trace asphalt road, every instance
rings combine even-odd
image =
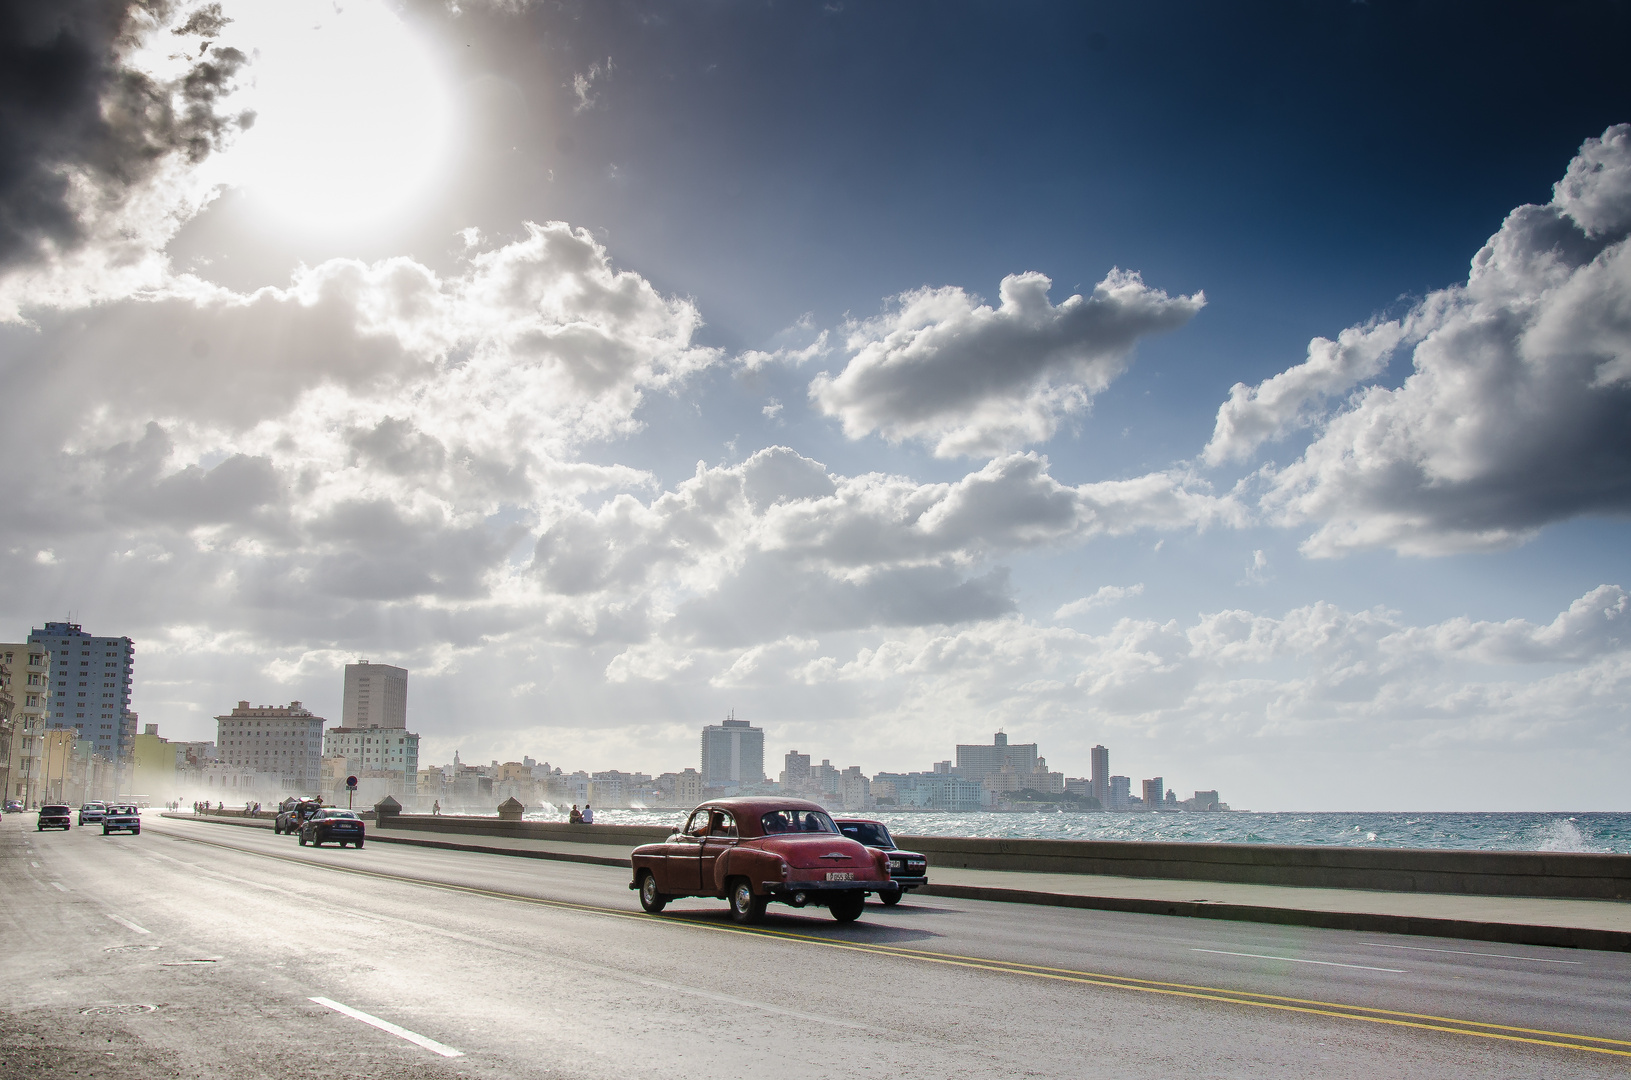
[[[621,869],[372,843],[363,849],[309,849],[269,832],[148,816],[141,836],[102,836],[95,828],[36,834],[31,814],[0,821],[0,1077],[504,1077],[1163,1077],[1624,1077],[1631,1069],[1631,956],[931,898],[869,908],[859,923],[840,928],[821,911],[773,907],[766,925],[748,932],[728,922],[722,901],[677,901],[662,918],[641,914]]]

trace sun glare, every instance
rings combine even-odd
[[[223,6],[234,21],[223,43],[252,42],[251,87],[244,100],[258,112],[255,123],[232,151],[231,180],[289,223],[331,228],[374,223],[406,210],[432,186],[446,159],[451,125],[451,99],[443,77],[428,52],[381,0],[238,0]]]

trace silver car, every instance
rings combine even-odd
[[[141,824],[138,808],[133,805],[111,805],[106,808],[101,822],[103,835],[107,835],[115,831],[128,831],[134,834],[140,834]]]
[[[100,823],[103,819],[107,808],[105,803],[101,801],[90,801],[82,805],[78,811],[78,825],[83,826],[88,823]]]

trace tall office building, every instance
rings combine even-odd
[[[92,742],[92,752],[115,764],[121,793],[126,792],[127,771],[134,743],[136,718],[130,711],[134,653],[133,642],[127,637],[99,637],[85,633],[78,623],[50,622],[30,633],[29,642],[51,653],[50,687],[44,710],[45,730],[75,730],[79,738]]]
[[[1145,779],[1142,783],[1142,798],[1147,810],[1158,810],[1163,808],[1164,798],[1164,778],[1156,777],[1152,779]]]
[[[735,720],[734,713],[721,724],[704,726],[701,737],[701,769],[704,787],[720,787],[745,783],[755,783],[764,781],[764,732],[747,721]]]
[[[408,673],[406,669],[382,664],[371,664],[365,660],[359,663],[345,665],[341,727],[350,729],[367,728],[406,728],[406,701]]]
[[[230,714],[216,717],[218,723],[217,754],[224,764],[278,775],[286,793],[318,794],[325,719],[313,714],[297,700],[286,706],[250,706],[249,701],[240,701]]]
[[[1100,744],[1091,749],[1091,774],[1092,794],[1103,809],[1109,809],[1109,780],[1108,749]]]

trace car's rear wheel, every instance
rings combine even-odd
[[[361,849],[364,843],[362,840],[358,840],[353,844],[357,849]]]
[[[828,905],[832,918],[841,923],[847,923],[855,921],[862,913],[864,908],[865,894],[860,892],[846,892],[834,896]]]
[[[903,896],[903,890],[895,890],[879,892],[878,896],[880,901],[887,906],[894,906],[900,903]]]
[[[768,898],[754,894],[750,882],[744,878],[736,878],[732,883],[729,895],[732,919],[741,924],[752,924],[761,921],[768,903]]]
[[[655,876],[651,871],[646,871],[641,874],[638,889],[639,897],[642,908],[648,913],[655,914],[660,913],[667,905],[670,898],[660,892]]]

